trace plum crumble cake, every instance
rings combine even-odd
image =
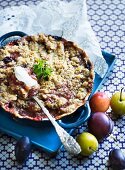
[[[5,46],[0,49],[0,104],[3,109],[15,116],[19,118],[24,118],[39,121],[47,117],[45,115],[37,104],[32,98],[32,96],[36,96],[43,101],[44,105],[55,118],[55,119],[59,119],[76,111],[80,106],[84,105],[86,101],[92,90],[94,75],[94,71],[93,66],[89,58],[84,51],[80,48],[74,43],[66,40],[60,37],[42,34],[31,36],[26,36],[18,40],[9,43]],[[23,82],[18,80],[15,75],[14,68],[16,66],[20,66],[24,68],[32,78],[38,82],[39,88],[34,87],[30,88]]]

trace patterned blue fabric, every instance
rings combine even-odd
[[[52,169],[53,170],[64,170],[62,169],[71,170],[81,170],[85,169],[92,170],[110,170],[110,166],[108,162],[108,157],[109,151],[113,148],[121,148],[125,153],[125,136],[124,132],[125,122],[125,118],[121,118],[119,119],[113,118],[115,126],[114,125],[113,136],[117,139],[116,143],[111,136],[99,144],[99,150],[95,153],[89,157],[81,157],[79,158],[75,156],[71,156],[66,152],[62,150],[59,154],[54,157],[53,158],[39,150],[34,148],[32,153],[29,158],[24,165],[18,165],[15,159],[14,152],[14,148],[16,141],[11,137],[7,135],[0,133],[0,170],[37,170],[41,169],[48,170]],[[115,55],[116,55],[117,59],[114,69],[107,78],[105,82],[102,87],[101,91],[105,91],[111,96],[116,90],[120,90],[125,84],[125,62],[124,58],[125,52],[125,0],[87,0],[89,19],[101,45],[101,48],[106,51]],[[15,5],[37,3],[41,1],[32,0],[28,1],[29,0],[0,0],[0,9],[10,6]],[[86,123],[80,127],[75,130],[74,135],[75,136],[80,133],[87,129]]]

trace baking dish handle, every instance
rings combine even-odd
[[[19,31],[15,31],[7,33],[0,37],[0,47],[5,46],[3,44],[5,40],[11,37],[17,36],[22,37],[26,36],[27,34],[23,32]]]
[[[64,128],[69,129],[75,128],[79,126],[88,120],[89,116],[90,118],[91,111],[88,101],[83,108],[81,114],[81,115],[77,121],[73,123],[67,123],[63,122],[64,121],[60,119],[59,121],[58,119],[58,123]]]

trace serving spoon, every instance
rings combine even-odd
[[[46,108],[41,101],[42,100],[40,100],[35,96],[33,96],[33,98],[43,111],[47,116],[53,125],[61,141],[64,146],[65,149],[71,154],[76,155],[80,153],[81,152],[81,148],[80,146],[73,137],[68,134],[55,120],[54,117],[52,117],[48,110]]]
[[[73,155],[77,155],[81,152],[81,148],[80,146],[75,139],[66,132],[56,121],[54,117],[52,117],[52,116],[44,105],[42,101],[37,98],[39,97],[33,96],[32,97],[42,110],[46,115],[53,125],[62,143],[64,147],[67,151],[68,152]],[[23,82],[31,88],[33,87],[31,86],[35,86],[38,87],[38,85],[37,81],[31,78],[25,69],[26,68],[24,68],[20,66],[16,66],[18,67],[14,67],[15,75],[18,80]]]

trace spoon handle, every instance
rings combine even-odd
[[[76,155],[80,153],[81,152],[81,148],[80,146],[72,136],[71,136],[60,126],[59,125],[51,115],[48,110],[44,107],[43,103],[35,96],[33,97],[34,99],[41,108],[43,111],[47,116],[55,128],[56,131],[62,143],[67,151],[71,154]]]

